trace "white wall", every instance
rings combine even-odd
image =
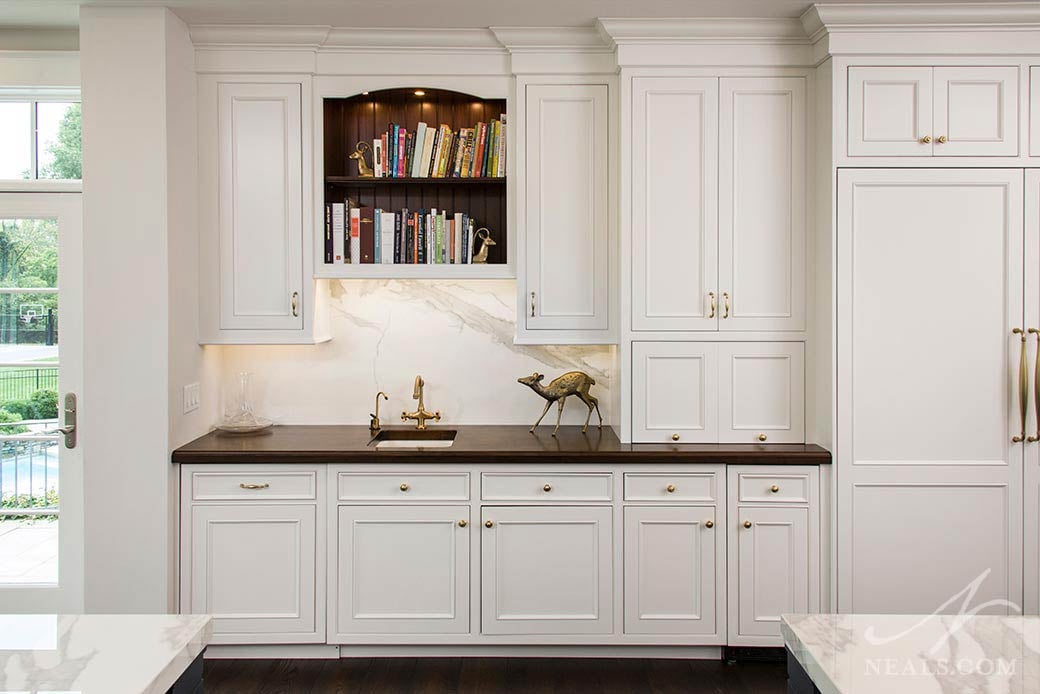
[[[380,405],[384,424],[400,424],[401,409],[415,410],[412,394],[415,376],[420,373],[426,382],[426,409],[442,411],[442,424],[533,424],[546,402],[515,379],[536,371],[546,374],[546,381],[569,370],[585,370],[598,382],[591,392],[598,399],[605,422],[610,422],[614,371],[612,346],[514,346],[515,283],[509,280],[449,281],[352,280],[331,282],[330,342],[313,346],[261,347],[221,347],[224,394],[235,395],[235,375],[241,371],[253,372],[256,409],[282,423],[336,423],[367,424],[377,390],[387,391],[391,400]],[[572,397],[565,408],[564,422],[581,425],[588,409]],[[555,420],[555,407],[544,421]]]
[[[216,380],[211,376],[216,357],[195,346],[196,229],[193,60],[185,26],[165,8],[118,8],[90,6],[81,9],[80,34],[83,104],[85,373],[81,415],[85,473],[85,604],[88,612],[160,612],[172,608],[175,528],[169,504],[176,498],[175,477],[168,459],[171,448],[203,431],[213,412],[180,418],[180,408],[170,407],[184,380]]]

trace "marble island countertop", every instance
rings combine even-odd
[[[552,427],[542,427],[530,434],[528,426],[488,425],[430,426],[431,430],[458,429],[453,446],[443,448],[413,449],[378,449],[370,445],[372,435],[367,427],[352,425],[287,425],[274,427],[258,435],[243,436],[211,432],[175,450],[172,455],[172,463],[417,463],[589,463],[600,464],[655,463],[830,464],[831,456],[824,448],[809,444],[622,444],[611,428],[590,426],[587,434],[581,434],[581,426],[562,426],[557,437],[551,435]],[[415,427],[392,426],[383,430],[404,431]]]
[[[790,654],[821,694],[1031,694],[1040,691],[1040,616],[941,615],[783,615],[780,629]],[[796,676],[792,674],[790,691],[813,691],[811,687],[799,689]]]
[[[0,615],[0,692],[76,692],[80,694],[149,693],[166,693],[192,664],[209,642],[211,634],[211,617],[204,615],[52,615]]]

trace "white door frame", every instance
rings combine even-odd
[[[59,269],[59,324],[61,328],[59,372],[59,403],[67,393],[82,394],[83,354],[83,247],[81,194],[77,192],[0,192],[0,218],[57,218],[59,230],[58,245]],[[84,538],[83,517],[83,447],[78,444],[76,448],[68,449],[61,445],[59,463],[60,494],[59,559],[59,580],[57,585],[35,584],[0,584],[0,613],[81,613],[83,609],[83,546]]]

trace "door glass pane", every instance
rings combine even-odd
[[[39,178],[66,179],[81,179],[81,109],[79,103],[63,102],[37,102],[37,137]]]
[[[59,439],[44,432],[58,425],[58,367],[57,220],[0,218],[0,583],[58,583]]]
[[[6,102],[0,101],[0,179],[27,179],[32,177],[31,164],[32,139],[31,122],[31,102]]]

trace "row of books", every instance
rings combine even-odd
[[[506,114],[501,114],[499,119],[489,122],[478,122],[473,128],[462,128],[457,132],[447,125],[432,127],[420,121],[413,132],[395,123],[389,124],[387,131],[373,141],[373,168],[375,177],[406,178],[437,178],[452,178],[505,177],[505,164]]]
[[[332,264],[471,264],[477,222],[464,213],[451,213],[435,209],[387,211],[380,208],[362,207],[349,200],[325,204],[324,263]]]

